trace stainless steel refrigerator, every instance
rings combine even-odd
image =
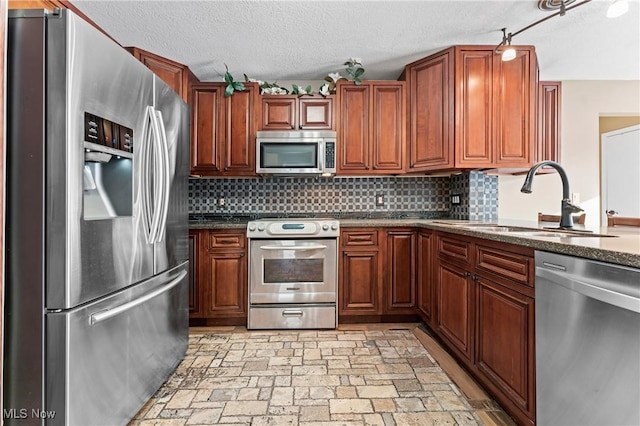
[[[7,161],[6,262],[4,396],[3,416],[6,424],[89,425],[125,425],[174,370],[186,352],[188,340],[188,266],[187,195],[189,136],[189,108],[171,89],[112,40],[69,11],[30,11],[10,11],[8,22],[8,56]]]

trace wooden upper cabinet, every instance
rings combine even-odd
[[[454,132],[453,74],[453,49],[449,49],[438,54],[417,62],[407,67],[406,72],[407,89],[409,101],[408,134],[408,172],[414,172],[429,170],[433,168],[451,169],[454,164],[454,146],[453,142]]]
[[[527,46],[515,46],[517,55],[513,61],[502,62],[500,55],[495,53],[495,46],[455,46],[408,65],[405,69],[404,76],[408,83],[409,113],[409,172],[473,168],[528,168],[534,163],[536,86],[537,64],[534,48]]]
[[[223,99],[225,87],[221,84],[213,83],[203,83],[192,86],[192,98],[191,112],[192,116],[191,147],[191,173],[195,175],[214,175],[221,172],[222,164],[221,154],[222,146],[221,140],[224,132],[224,116],[225,112]]]
[[[184,65],[163,57],[154,54],[135,47],[127,47],[126,49],[136,57],[140,61],[151,70],[181,97],[185,102],[189,102],[190,85],[198,82],[198,80],[188,67]]]
[[[494,124],[492,114],[494,62],[493,58],[494,54],[493,49],[481,50],[471,50],[461,49],[456,52],[456,60],[455,79],[458,83],[455,87],[456,108],[455,113],[455,167],[479,167],[492,165],[493,147],[493,128]]]
[[[66,5],[62,1],[56,0],[8,0],[8,9],[46,9],[52,11],[55,7],[62,8],[66,8]]]
[[[561,111],[561,82],[557,81],[540,81],[538,84],[537,123],[536,162],[548,160],[560,162],[560,133]],[[555,172],[555,169],[550,169]]]
[[[302,97],[298,99],[299,122],[298,124],[300,129],[309,130],[335,130],[335,123],[334,119],[335,113],[335,108],[334,95],[324,97]]]
[[[534,150],[535,146],[536,124],[537,62],[534,47],[521,46],[516,48],[516,58],[510,61],[502,61],[500,55],[494,55],[494,105],[493,120],[496,126],[494,133],[495,146],[494,165],[499,168],[508,168],[529,167],[535,161]]]
[[[232,96],[224,98],[226,111],[225,116],[224,161],[223,170],[225,174],[237,176],[248,176],[255,175],[255,158],[256,122],[259,116],[256,106],[258,94],[258,86],[254,84],[245,84],[247,90],[234,92]]]
[[[322,97],[299,97],[296,95],[261,95],[262,119],[260,123],[260,130],[331,130],[335,129],[334,118],[334,96]]]
[[[339,106],[338,131],[338,174],[398,174],[404,171],[404,156],[406,116],[405,82],[387,81],[367,81],[358,86],[350,82],[338,84],[338,102]]]
[[[195,175],[208,176],[228,175],[233,176],[255,176],[255,141],[258,115],[256,111],[257,94],[258,86],[253,84],[246,84],[246,91],[237,91],[231,96],[225,98],[224,93],[227,83],[200,83],[192,86],[192,130],[191,153],[191,173]]]

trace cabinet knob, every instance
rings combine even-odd
[[[464,275],[466,277],[471,277],[472,274],[470,272],[466,271]]]

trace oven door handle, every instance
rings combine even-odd
[[[259,247],[260,249],[267,250],[312,250],[325,249],[328,247],[324,245],[309,245],[307,246],[263,246]]]

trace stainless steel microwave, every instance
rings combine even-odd
[[[299,175],[330,176],[335,174],[336,170],[335,162],[336,154],[336,131],[258,131],[256,142],[256,173],[264,175]]]

